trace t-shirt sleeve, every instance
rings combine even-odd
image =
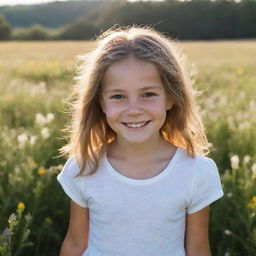
[[[194,213],[202,209],[213,202],[220,198],[224,195],[222,187],[220,178],[217,167],[215,163],[212,159],[205,158],[202,162],[197,168],[193,169],[192,178],[191,188],[190,193],[190,199],[187,208],[187,213],[190,214]]]
[[[86,198],[86,194],[84,190],[83,181],[84,177],[81,176],[75,177],[79,172],[79,168],[77,164],[76,160],[74,156],[73,156],[68,159],[63,168],[61,172],[58,174],[57,179],[58,181],[61,185],[66,194],[76,203],[82,207],[88,207],[88,203]]]

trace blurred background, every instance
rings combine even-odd
[[[0,39],[23,40],[76,40],[93,39],[101,30],[105,30],[115,24],[127,25],[132,24],[153,24],[159,31],[167,32],[172,36],[179,39],[194,40],[225,39],[230,39],[253,38],[256,36],[256,5],[255,0],[215,1],[201,0],[179,1],[174,0],[158,1],[134,1],[116,0],[94,1],[52,1],[48,0],[44,1],[40,0],[1,0],[1,5],[8,4],[10,5],[0,7]],[[28,5],[32,3],[37,3],[37,5]],[[27,5],[14,5],[19,3]],[[50,2],[44,5],[43,2]]]
[[[0,196],[0,256],[57,256],[67,230],[69,214],[69,200],[55,179],[66,160],[59,156],[58,149],[66,143],[65,134],[62,130],[70,119],[67,99],[72,90],[77,66],[76,56],[83,54],[93,49],[97,35],[114,25],[150,25],[174,39],[187,58],[187,64],[196,89],[202,92],[197,101],[202,115],[208,138],[212,146],[210,155],[217,163],[221,177],[225,196],[210,206],[210,241],[213,256],[256,256],[256,121],[256,0],[227,1],[221,0],[213,1],[203,0],[179,1],[175,0],[155,1],[140,1],[110,0],[100,1],[0,0]]]

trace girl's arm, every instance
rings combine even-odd
[[[78,205],[74,202],[71,200],[70,216],[70,220],[68,230],[65,238],[61,248],[60,256],[80,256],[83,254],[87,247],[88,242],[89,226],[89,208],[84,208]]]
[[[209,208],[209,206],[193,214],[187,214],[186,219],[186,225],[185,244],[186,256],[211,256],[209,241],[208,232],[209,209]]]

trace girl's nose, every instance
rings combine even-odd
[[[127,109],[128,114],[133,115],[138,115],[142,113],[143,111],[142,112],[142,107],[140,103],[137,99],[133,99],[135,100],[130,100],[128,104]]]

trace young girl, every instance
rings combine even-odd
[[[172,41],[152,28],[131,26],[133,27],[113,28],[102,34],[97,41],[98,45],[94,51],[84,56],[84,63],[81,67],[75,92],[76,100],[73,107],[73,118],[69,129],[71,133],[69,143],[62,150],[69,158],[58,178],[64,190],[71,199],[70,224],[60,254],[64,256],[186,256],[211,256],[208,238],[208,218],[209,204],[223,196],[219,175],[214,161],[204,156],[208,148],[207,140],[193,100],[195,93],[192,88],[191,82],[182,64],[182,60]]]

